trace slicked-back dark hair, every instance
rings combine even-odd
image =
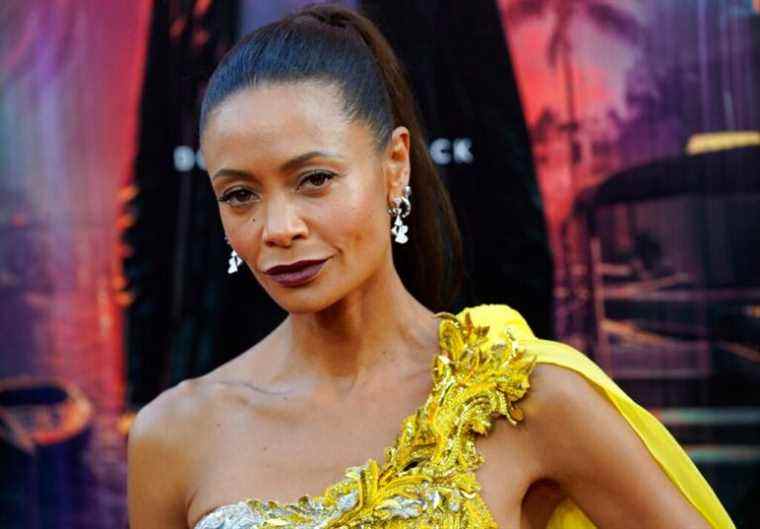
[[[340,89],[345,114],[349,120],[360,120],[369,126],[374,135],[378,153],[386,147],[395,126],[406,126],[410,132],[410,178],[412,210],[406,221],[409,225],[409,244],[393,246],[394,263],[406,287],[422,303],[434,311],[448,309],[461,284],[462,270],[461,238],[449,197],[429,154],[414,99],[400,63],[386,39],[369,19],[349,8],[334,4],[319,4],[306,7],[247,35],[226,54],[211,77],[202,103],[200,125],[201,135],[212,111],[235,92],[262,84],[307,81],[321,81]]]

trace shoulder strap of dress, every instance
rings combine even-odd
[[[490,428],[492,415],[503,415],[513,424],[521,420],[522,414],[515,404],[525,395],[529,387],[529,376],[534,366],[534,359],[524,353],[518,342],[503,323],[495,330],[482,318],[479,312],[475,318],[466,310],[456,316],[446,313],[439,314],[441,321],[439,329],[440,352],[434,361],[433,372],[433,400],[446,407],[454,413],[466,418],[467,422],[456,427],[462,431],[472,431],[483,434]],[[469,411],[462,416],[465,408]]]
[[[507,305],[499,304],[484,304],[473,307],[465,308],[456,315],[462,322],[468,313],[471,319],[479,326],[485,326],[489,327],[489,337],[493,340],[503,340],[507,338],[507,332],[510,332],[519,339],[535,339],[535,336],[528,323],[522,315],[516,310]]]

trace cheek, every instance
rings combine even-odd
[[[384,203],[378,199],[382,191],[364,189],[357,190],[337,201],[336,207],[331,208],[329,219],[325,219],[329,227],[327,228],[332,235],[331,239],[341,251],[348,254],[351,259],[363,259],[381,252],[387,242],[384,237],[388,227],[388,217]]]
[[[225,233],[229,239],[229,243],[234,247],[240,249],[242,248],[249,249],[251,237],[250,228],[252,228],[251,215],[241,215],[231,212],[226,206],[220,205],[219,209],[220,219]]]
[[[262,252],[267,251],[261,239],[261,226],[258,214],[250,211],[244,214],[240,214],[230,210],[225,204],[220,206],[220,216],[224,231],[229,241],[225,243],[228,254],[234,249],[245,262],[258,282],[263,285],[266,280],[259,275],[257,268]]]

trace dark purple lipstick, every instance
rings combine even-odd
[[[280,284],[287,287],[296,287],[307,283],[313,279],[319,273],[327,259],[320,260],[304,260],[286,265],[277,265],[266,270],[265,273],[275,281]]]

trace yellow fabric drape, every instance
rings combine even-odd
[[[581,375],[615,406],[644,444],[665,473],[694,507],[698,510],[713,529],[735,529],[735,526],[712,489],[683,449],[658,419],[636,403],[588,357],[568,345],[553,341],[536,338],[526,321],[517,311],[505,305],[482,305],[477,307],[465,309],[457,316],[462,318],[465,312],[469,312],[472,319],[478,325],[490,326],[489,336],[495,339],[509,325],[529,354],[536,355],[537,363],[547,363],[573,370]],[[546,529],[592,529],[596,527],[572,500],[567,499],[557,507]]]

